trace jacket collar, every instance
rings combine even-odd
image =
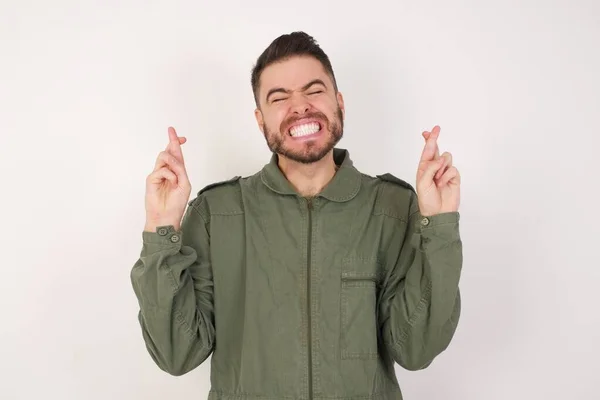
[[[340,167],[332,179],[318,195],[331,201],[342,202],[350,200],[356,196],[360,188],[361,182],[361,173],[355,168],[347,150],[343,149],[334,148],[333,152],[334,162]],[[285,195],[299,195],[281,171],[278,165],[278,155],[274,152],[269,163],[265,165],[261,171],[261,177],[262,181],[268,188],[277,193]]]

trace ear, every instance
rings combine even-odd
[[[345,110],[344,101],[342,93],[338,91],[337,96],[337,98],[338,104],[342,112],[343,117],[345,120]]]
[[[256,121],[257,121],[258,126],[262,133],[264,134],[263,127],[264,123],[264,119],[261,110],[258,108],[256,108],[254,112]]]

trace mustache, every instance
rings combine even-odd
[[[300,120],[309,118],[313,119],[317,119],[323,122],[325,128],[329,128],[329,120],[326,115],[318,111],[309,112],[301,116],[292,116],[288,118],[283,121],[280,128],[280,132],[284,133],[288,130],[291,125]]]

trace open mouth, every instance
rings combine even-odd
[[[296,138],[301,137],[312,135],[317,133],[321,130],[322,126],[319,122],[310,122],[305,124],[297,125],[293,126],[288,132],[289,135]]]

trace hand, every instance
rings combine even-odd
[[[457,169],[452,164],[452,155],[445,151],[440,157],[437,141],[440,130],[440,126],[435,126],[431,132],[426,131],[422,134],[426,141],[418,168],[416,183],[416,188],[420,212],[424,216],[430,216],[446,212],[453,212],[458,211],[460,200],[460,175]]]
[[[181,147],[186,141],[186,137],[178,137],[174,128],[168,127],[169,143],[165,150],[159,153],[153,172],[147,177],[146,184],[145,206],[146,210],[146,220],[145,231],[155,232],[157,226],[173,225],[176,230],[180,230],[180,224],[188,202],[191,191],[191,186],[186,171]]]

